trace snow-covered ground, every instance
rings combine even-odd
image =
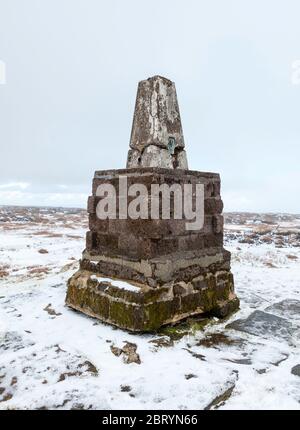
[[[87,221],[85,211],[8,208],[0,208],[0,409],[79,408],[104,409],[284,409],[289,408],[300,409],[300,341],[300,223],[297,217],[230,214],[227,218],[226,248],[232,252],[232,269],[235,276],[235,287],[241,302],[241,310],[226,320],[189,321],[156,334],[143,335],[131,334],[105,324],[65,307],[66,281],[76,269],[83,248]],[[125,363],[124,354],[114,355],[110,347],[123,348],[127,341],[136,344],[141,363]]]

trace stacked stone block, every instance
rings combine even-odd
[[[239,302],[235,294],[233,276],[230,269],[230,253],[223,248],[223,204],[220,193],[220,178],[218,174],[188,170],[181,123],[175,87],[172,82],[158,75],[139,84],[127,163],[127,169],[96,171],[93,179],[92,194],[88,199],[89,229],[86,236],[86,247],[83,252],[79,270],[69,279],[66,301],[67,305],[103,321],[131,331],[153,331],[166,324],[172,324],[190,316],[202,314],[223,317],[238,308]],[[126,198],[119,189],[119,177],[127,177],[127,189],[134,184],[143,184],[148,192],[146,203],[150,215],[151,201],[151,185],[167,185],[204,184],[204,224],[197,230],[187,230],[187,224],[195,220],[175,219],[171,198],[170,219],[153,219],[149,214],[149,219],[120,219],[119,198]],[[97,194],[98,187],[104,184],[113,185],[116,192],[116,219],[100,219],[96,212],[100,198]],[[128,202],[136,197],[127,197]]]

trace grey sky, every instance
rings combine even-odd
[[[6,85],[0,85],[0,143],[1,147],[0,204],[20,204],[84,206],[91,189],[92,177],[95,169],[120,168],[125,166],[137,85],[138,81],[156,74],[175,80],[181,113],[190,169],[219,172],[222,176],[222,192],[226,210],[300,212],[300,119],[300,85],[293,85],[291,79],[293,62],[300,59],[300,2],[289,0],[150,0],[0,0],[0,59],[6,63]]]

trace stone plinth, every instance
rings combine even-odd
[[[93,194],[88,198],[89,228],[86,239],[86,247],[80,263],[80,269],[69,281],[66,301],[69,306],[109,323],[134,331],[145,331],[154,330],[165,324],[173,323],[192,315],[208,313],[217,316],[224,316],[238,307],[238,300],[234,293],[233,277],[230,271],[230,253],[223,248],[223,220],[222,213],[223,205],[220,195],[220,178],[218,174],[192,171],[157,168],[137,168],[133,169],[112,170],[96,172],[93,181]],[[109,183],[117,189],[117,202],[119,197],[119,176],[126,176],[128,187],[135,183],[144,184],[150,190],[151,184],[169,184],[202,183],[204,187],[204,226],[199,230],[190,231],[186,229],[186,219],[135,219],[98,219],[96,212],[97,204],[101,198],[96,195],[98,185]],[[119,280],[123,281],[120,288]]]

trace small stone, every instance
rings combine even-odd
[[[48,250],[44,249],[40,249],[37,251],[41,254],[47,254],[48,252]]]
[[[133,389],[128,385],[121,385],[120,388],[121,388],[121,392],[129,392]]]
[[[300,377],[300,364],[299,364],[295,366],[291,369],[291,373],[296,376]]]
[[[268,369],[263,369],[265,368],[261,369],[258,369],[256,370],[258,374],[265,374],[267,370]]]
[[[94,374],[94,375],[98,375],[98,371],[95,365],[89,361],[87,360],[83,363],[78,365],[79,368],[86,367],[88,372]]]
[[[58,316],[62,315],[61,313],[57,313],[51,306],[51,303],[49,303],[43,310],[47,312],[49,315],[54,316]]]
[[[185,350],[189,353],[195,358],[200,359],[202,361],[206,361],[205,357],[204,355],[199,353],[195,353],[195,352],[187,348],[182,348]]]
[[[252,363],[251,359],[247,358],[243,359],[225,359],[228,361],[236,364],[247,365],[251,365]]]
[[[174,345],[174,341],[169,337],[165,336],[166,337],[161,337],[156,339],[150,340],[149,343],[151,343],[155,345],[155,347],[159,348],[160,347],[171,347]]]
[[[5,270],[0,270],[0,278],[3,278],[9,276],[9,272]]]
[[[231,396],[234,390],[235,386],[235,384],[234,384],[227,389],[221,394],[215,397],[204,409],[204,410],[208,410],[213,409],[211,408],[218,409],[221,405],[222,407]]]
[[[132,363],[141,364],[141,362],[140,358],[138,354],[134,352],[128,354],[123,356],[123,359],[124,363],[128,364]]]
[[[112,345],[110,347],[112,353],[116,356],[120,356],[123,352],[121,348],[116,347]]]
[[[296,260],[299,258],[295,255],[290,254],[286,256],[288,257],[287,258],[291,260]]]
[[[12,386],[16,384],[18,380],[16,376],[14,376],[11,381],[11,384],[10,385]]]
[[[185,377],[186,381],[187,380],[194,378],[197,378],[197,375],[191,374],[186,374]]]
[[[229,336],[222,333],[208,333],[205,338],[201,339],[197,344],[197,346],[203,346],[208,348],[211,347],[215,348],[221,345],[231,346],[236,345],[241,345],[245,342],[241,339],[237,339],[231,338]]]
[[[136,353],[137,347],[137,345],[126,341],[125,345],[122,349],[123,353],[124,353],[123,360],[126,364],[134,363],[139,364],[141,364],[141,360],[140,359],[139,354]]]
[[[137,349],[137,345],[133,343],[126,341],[125,342],[125,346],[122,348],[123,352],[130,352],[134,351],[134,353]]]

